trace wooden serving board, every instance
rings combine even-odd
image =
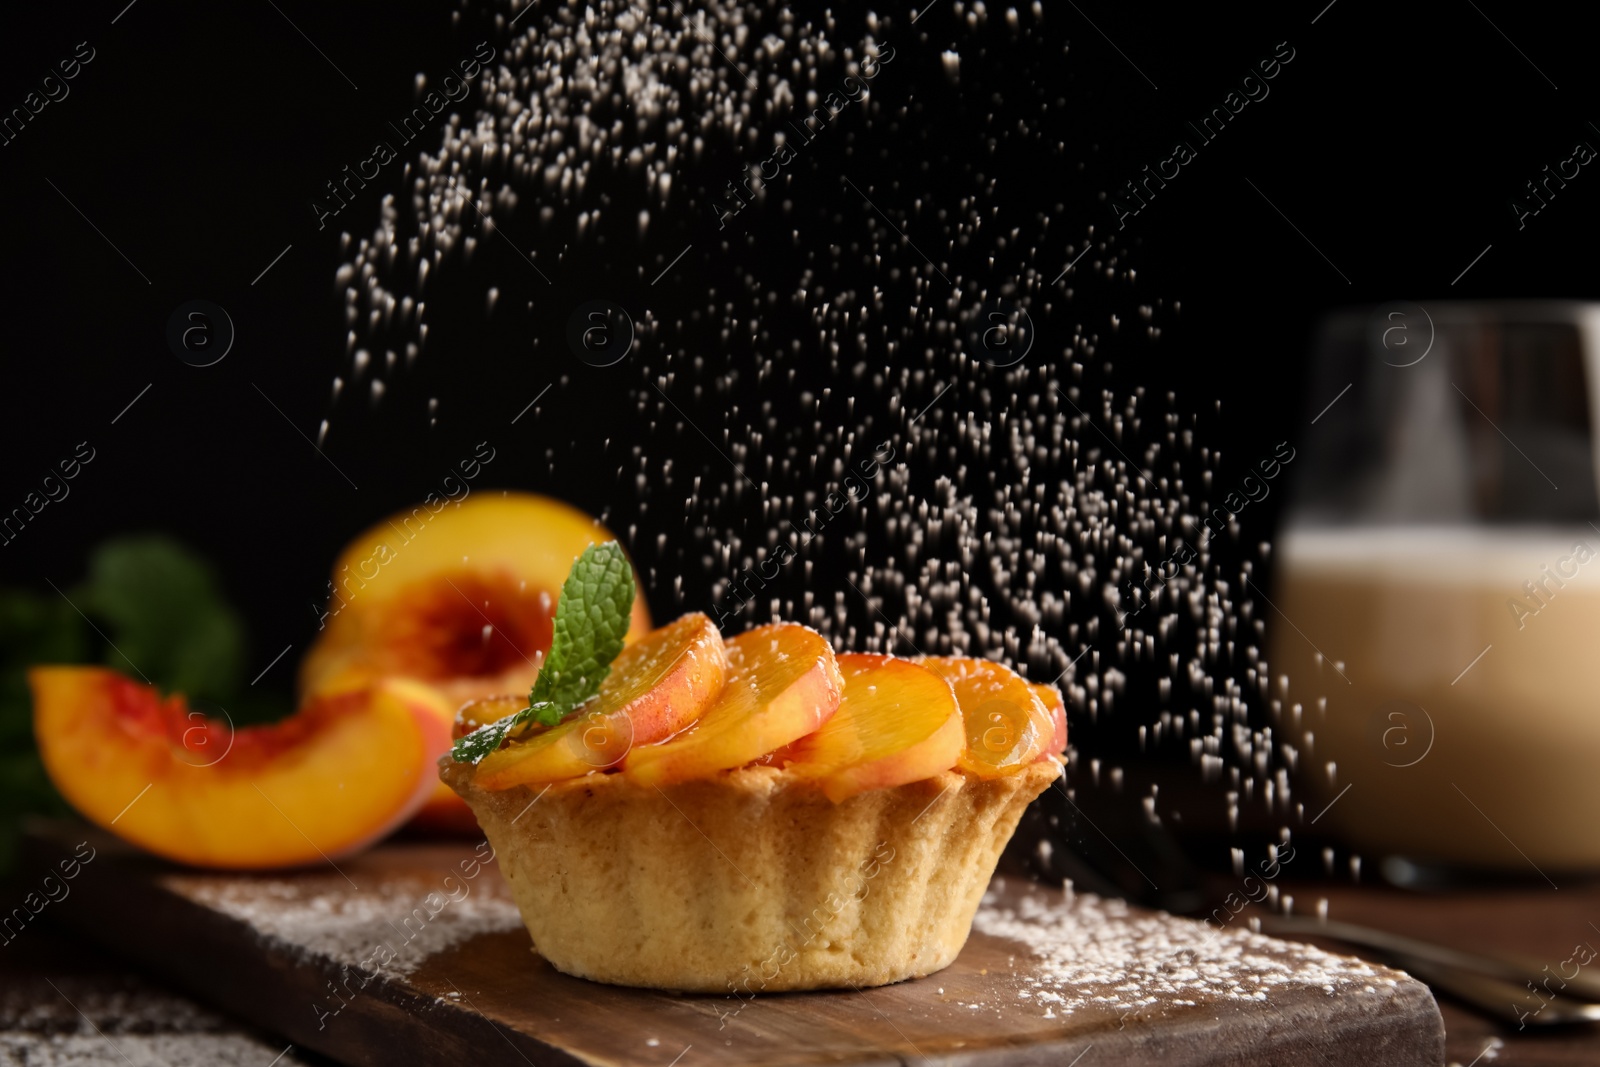
[[[1441,1065],[1445,1046],[1440,1013],[1427,988],[1399,972],[1318,950],[1015,880],[996,879],[958,962],[928,978],[870,990],[759,995],[748,1000],[611,987],[561,975],[536,955],[484,843],[389,844],[321,869],[254,875],[205,873],[173,868],[80,826],[36,825],[27,844],[31,870],[54,864],[87,837],[97,851],[51,916],[287,1041],[351,1064],[597,1065],[849,1065],[1132,1065]]]

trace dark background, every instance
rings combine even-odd
[[[414,75],[436,79],[488,37],[493,15],[436,5],[256,3],[216,6],[119,1],[8,12],[0,42],[0,108],[11,109],[84,40],[96,51],[61,101],[48,105],[0,155],[7,219],[0,255],[6,316],[0,507],[10,510],[85,439],[98,457],[0,556],[0,582],[45,590],[77,580],[90,547],[114,532],[164,530],[210,556],[250,623],[253,665],[310,643],[330,561],[349,536],[391,511],[416,502],[487,438],[498,456],[479,485],[547,491],[608,518],[644,562],[658,533],[684,538],[682,513],[665,503],[636,518],[636,489],[616,472],[635,443],[727,480],[726,465],[694,434],[647,434],[639,408],[649,391],[650,351],[603,370],[578,361],[563,340],[571,310],[597,296],[617,299],[634,315],[678,316],[753,275],[786,291],[807,253],[865,223],[852,212],[826,230],[849,197],[834,181],[808,183],[794,192],[808,244],[787,239],[795,220],[753,210],[747,238],[722,245],[704,200],[738,170],[727,153],[678,169],[675,211],[655,212],[647,242],[628,244],[624,227],[563,257],[530,203],[502,219],[553,278],[544,284],[504,242],[486,239],[474,264],[432,284],[426,353],[373,407],[360,387],[333,401],[329,382],[350,367],[339,287],[340,232],[369,233],[384,193],[406,194],[398,163],[321,232],[310,202],[415,103]],[[1287,40],[1294,62],[1117,237],[1114,252],[1138,280],[1076,272],[1057,285],[1074,293],[1041,329],[1031,360],[1057,359],[1073,325],[1098,334],[1094,385],[1175,394],[1170,410],[1198,415],[1197,442],[1221,452],[1216,476],[1228,487],[1283,439],[1305,440],[1310,417],[1331,398],[1303,396],[1308,344],[1318,316],[1339,305],[1488,297],[1593,297],[1599,178],[1585,170],[1519,233],[1510,198],[1581,140],[1600,143],[1583,105],[1595,97],[1590,47],[1569,7],[1465,3],[1415,8],[1354,0],[1214,9],[1047,5],[1039,38],[1016,47],[1002,31],[999,0],[975,48],[950,0],[939,0],[912,28],[896,15],[894,76],[874,87],[887,107],[908,106],[921,132],[892,145],[872,144],[847,115],[806,166],[868,186],[900,177],[951,198],[980,186],[971,165],[921,169],[929,146],[976,161],[1013,226],[1052,222],[1028,235],[1052,277],[1087,233],[1117,229],[1107,196],[1191,135],[1185,127]],[[165,343],[167,319],[179,304],[198,297],[225,306],[238,332],[231,354],[208,369],[180,363]],[[756,342],[722,343],[708,321],[698,344],[707,381],[753,368],[765,354]],[[691,570],[682,606],[664,575],[647,588],[657,618],[707,603],[714,574]],[[1128,753],[1134,718],[1100,731],[1074,725],[1079,749]],[[1242,547],[1271,535],[1282,492],[1244,513]],[[777,345],[810,335],[804,314],[780,308],[764,326]],[[741,389],[800,418],[796,390],[761,385],[747,372]],[[635,280],[691,240],[695,248],[658,287]],[[728,528],[760,530],[760,501],[749,497]],[[961,43],[960,83],[943,76],[939,51]],[[1011,107],[1047,128],[1006,137]],[[618,187],[608,213],[631,219],[637,194]],[[700,426],[720,427],[721,400],[690,409]],[[509,420],[553,381],[560,389],[514,427]],[[292,672],[281,663],[266,680],[288,701]],[[502,290],[496,314],[483,314],[487,286]],[[328,418],[324,457],[307,442]],[[1157,303],[1152,338],[1137,310]]]

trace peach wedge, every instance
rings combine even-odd
[[[268,869],[322,863],[356,851],[381,838],[409,819],[434,793],[434,757],[448,745],[447,710],[427,687],[397,680],[308,702],[299,712],[278,724],[237,729],[191,710],[181,694],[163,698],[155,689],[106,669],[86,667],[39,667],[30,671],[36,737],[48,775],[69,803],[89,820],[162,857],[195,866],[234,869]]]
[[[865,791],[892,787],[929,778],[954,766],[962,754],[965,737],[962,717],[950,685],[933,672],[907,660],[876,654],[839,654],[837,660],[844,684],[838,710],[822,727],[785,749],[786,769],[803,778],[818,780],[826,796],[836,803]]]

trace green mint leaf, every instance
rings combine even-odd
[[[512,736],[515,741],[529,731],[521,728],[530,725],[553,727],[561,722],[569,710],[550,702],[531,703],[529,707],[518,713],[517,720],[513,725],[515,729]]]
[[[594,696],[619,652],[628,629],[635,592],[632,569],[616,541],[588,547],[576,561],[562,588],[553,627],[552,645],[530,694],[530,705],[536,707],[543,702],[557,704],[566,713]]]
[[[520,713],[480,727],[455,741],[450,755],[455,762],[468,762],[476,764],[499,747]]]
[[[530,694],[528,708],[486,725],[457,740],[451,752],[454,761],[476,763],[500,747],[506,739],[533,726],[553,727],[595,696],[620,650],[630,624],[636,590],[631,566],[615,541],[589,546],[575,562],[562,588],[553,625],[552,644]]]

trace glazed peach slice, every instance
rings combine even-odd
[[[301,664],[299,679],[303,696],[363,689],[386,677],[409,678],[439,689],[451,714],[465,702],[497,694],[529,691],[551,640],[558,595],[572,563],[590,544],[613,539],[599,522],[558,500],[521,492],[469,495],[458,505],[437,498],[381,522],[353,540],[336,561],[321,633]],[[477,824],[465,804],[440,781],[416,822],[428,829],[475,833]],[[641,597],[635,600],[629,640],[650,630],[649,610]]]
[[[1064,697],[1054,684],[1030,683],[1030,688],[1039,699],[1051,716],[1052,724],[1052,733],[1050,743],[1040,758],[1050,755],[1058,755],[1065,752],[1067,741],[1067,727]]]
[[[515,741],[483,758],[475,772],[475,783],[493,791],[524,784],[554,782],[616,765],[634,746],[655,744],[678,733],[701,717],[723,688],[727,665],[722,639],[715,625],[704,614],[692,613],[650,633],[621,652],[601,684],[597,696],[566,721]],[[458,729],[470,722],[490,721],[515,711],[501,698],[482,708],[469,704],[457,715]]]
[[[925,657],[919,662],[950,683],[965,722],[966,744],[958,764],[963,770],[985,779],[1017,773],[1046,752],[1056,730],[1051,714],[1027,681],[1003,665],[989,660],[967,657]]]
[[[623,762],[624,773],[639,784],[660,786],[703,777],[754,761],[816,730],[833,715],[839,703],[842,681],[833,651],[821,634],[798,624],[778,623],[757,627],[726,642],[727,678],[715,701],[686,732],[660,744],[634,747]]]
[[[308,702],[298,713],[278,724],[237,729],[191,710],[181,694],[164,698],[153,688],[106,669],[82,667],[39,667],[30,671],[36,738],[47,772],[58,790],[85,818],[158,855],[194,866],[236,869],[265,869],[320,863],[352,853],[381,838],[411,817],[433,793],[433,757],[449,743],[438,695],[421,685],[397,680]]]
[[[950,685],[934,672],[907,660],[875,654],[841,654],[836,658],[845,683],[837,712],[818,730],[789,746],[782,755],[788,770],[803,778],[818,780],[826,796],[836,803],[864,791],[886,788],[926,779],[955,766],[963,750],[965,735],[962,717]]]

